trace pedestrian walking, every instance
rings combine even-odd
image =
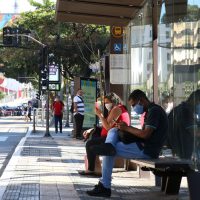
[[[82,131],[83,124],[84,118],[84,106],[83,93],[82,89],[78,89],[77,92],[76,96],[74,96],[73,101],[73,108],[74,124],[74,134],[77,139],[81,139],[83,138],[81,133]]]
[[[26,107],[23,107],[23,111],[24,119],[27,123],[28,120],[28,111],[27,113],[28,109],[28,106],[24,106]]]
[[[58,133],[58,122],[59,124],[59,129],[61,134],[62,132],[62,122],[64,107],[64,103],[61,101],[59,96],[56,96],[55,101],[53,103],[52,107],[52,111],[54,115],[55,125],[55,132]]]
[[[27,122],[29,118],[30,122],[32,120],[31,116],[32,110],[32,104],[30,103],[28,103],[28,107],[27,112],[28,110],[27,118],[28,116]]]

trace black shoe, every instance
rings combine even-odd
[[[94,171],[87,171],[83,170],[85,171],[78,171],[79,175],[86,176],[91,176],[98,177],[102,177],[102,175],[99,171],[98,173]]]
[[[106,189],[100,181],[97,186],[96,184],[93,189],[89,191],[86,191],[87,194],[91,196],[106,197],[110,197],[111,195],[111,189],[107,188]]]
[[[78,171],[79,174],[84,176],[93,175],[94,175],[94,171],[87,171],[83,170],[85,171]]]
[[[116,152],[115,148],[114,147],[111,143],[104,143],[100,145],[95,145],[91,147],[92,151],[97,155],[110,156],[115,156]]]

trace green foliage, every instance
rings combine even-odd
[[[47,45],[49,52],[53,55],[55,60],[63,68],[62,74],[71,78],[75,76],[83,76],[87,74],[90,63],[96,62],[99,58],[97,55],[98,49],[101,55],[105,52],[109,39],[109,27],[92,25],[69,23],[59,23],[55,22],[55,4],[49,0],[43,0],[43,3],[39,3],[33,0],[29,0],[31,4],[36,7],[36,10],[32,12],[24,12],[17,18],[12,26],[21,27],[24,29],[30,30],[33,37],[42,43]],[[14,78],[26,76],[31,77],[33,76],[38,78],[39,69],[38,68],[38,51],[40,47],[32,41],[30,41],[24,46],[28,49],[20,48],[1,48],[0,51],[4,65],[6,66],[5,71],[6,76]]]
[[[4,98],[4,94],[0,91],[0,100]]]

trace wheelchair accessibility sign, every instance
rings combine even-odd
[[[122,50],[122,44],[120,43],[114,43],[114,51],[117,52],[121,52]]]

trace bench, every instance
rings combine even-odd
[[[170,157],[162,157],[158,159],[131,159],[131,162],[139,166],[142,170],[147,171],[152,171],[155,176],[161,177],[161,189],[165,194],[176,195],[179,193],[180,186],[182,177],[186,176],[187,178],[189,174],[190,174],[194,172],[192,165],[192,161],[191,160],[187,160]]]

